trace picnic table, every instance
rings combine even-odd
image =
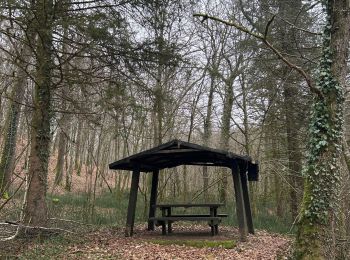
[[[157,226],[162,225],[162,234],[165,235],[168,233],[172,233],[172,223],[176,221],[208,221],[208,223],[211,228],[211,235],[213,236],[218,234],[218,226],[221,221],[222,217],[227,217],[227,214],[218,214],[218,208],[224,205],[221,203],[204,203],[200,204],[160,204],[154,205],[155,208],[159,208],[161,211],[161,217],[151,217],[149,220],[154,222]],[[177,208],[182,208],[208,208],[208,214],[171,214],[173,213],[172,209]]]

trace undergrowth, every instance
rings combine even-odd
[[[128,193],[120,193],[120,194],[105,192],[96,197],[94,204],[87,194],[70,194],[49,196],[48,201],[50,212],[52,217],[70,219],[92,224],[94,225],[123,226],[126,218],[128,203]],[[292,221],[290,217],[286,216],[282,218],[270,213],[264,205],[258,205],[253,216],[254,228],[261,229],[271,232],[285,234],[294,233],[294,229],[292,229]],[[229,201],[226,207],[219,210],[220,212],[229,214],[227,218],[223,218],[222,225],[237,226],[235,207],[233,201]],[[139,196],[138,198],[135,219],[135,223],[143,223],[147,221],[148,210],[145,209],[143,197]],[[207,209],[194,208],[183,209],[179,208],[177,213],[183,214],[198,213],[205,214]]]
[[[57,236],[53,237],[43,240],[37,240],[31,241],[31,243],[26,250],[15,259],[64,259],[68,247],[74,244],[80,244],[84,243],[83,237],[64,234]]]

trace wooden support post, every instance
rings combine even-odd
[[[152,176],[151,193],[150,197],[149,214],[149,218],[151,218],[155,217],[156,209],[155,204],[156,206],[157,198],[157,191],[159,176],[159,170],[155,170],[157,171],[153,171]],[[154,230],[155,225],[154,221],[150,220],[148,222],[148,230]]]
[[[135,168],[134,170],[133,168],[132,176],[130,192],[128,208],[127,217],[127,219],[125,231],[125,236],[129,237],[133,235],[133,231],[135,215],[136,205],[137,199],[138,187],[140,175],[140,170],[139,168]]]
[[[248,186],[247,179],[247,174],[245,165],[240,165],[240,175],[242,184],[242,188],[244,204],[246,221],[248,229],[248,231],[250,234],[254,234],[254,228],[253,224],[252,217],[250,202]]]
[[[238,222],[240,236],[240,240],[242,241],[246,241],[247,234],[246,225],[245,213],[243,195],[242,188],[242,184],[239,167],[237,162],[235,161],[233,164],[232,169],[232,173],[234,185],[235,194],[236,206],[236,211]]]

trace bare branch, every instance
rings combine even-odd
[[[5,202],[1,204],[0,207],[0,211],[4,208],[7,203],[15,196],[22,186],[25,181],[25,180],[24,178],[13,194],[4,201]],[[1,196],[3,195],[1,194],[0,194]]]
[[[75,232],[59,228],[53,228],[37,226],[33,226],[23,225],[24,224],[8,221],[3,222],[5,223],[0,223],[0,225],[8,225],[17,226],[21,228],[30,229],[35,229],[44,231],[59,232],[64,232],[72,234],[75,234]]]
[[[92,226],[92,224],[85,223],[73,220],[68,219],[54,218],[49,218],[49,220],[60,221],[64,222],[68,222],[75,223],[81,225],[85,225]]]
[[[265,28],[264,37],[265,41],[267,38],[267,36],[269,28],[273,21],[276,16],[277,15],[273,15],[269,21],[268,22]]]
[[[307,84],[311,92],[321,97],[323,97],[323,95],[321,91],[317,88],[309,75],[300,67],[290,61],[275,47],[267,40],[266,36],[268,29],[274,18],[274,16],[270,20],[267,25],[265,29],[265,35],[260,34],[262,33],[257,33],[253,32],[249,29],[242,25],[234,21],[228,21],[206,14],[196,13],[198,14],[193,14],[194,17],[206,17],[206,19],[208,19],[222,23],[228,26],[234,27],[239,30],[248,34],[258,39],[263,42],[266,46],[276,54],[279,59],[280,59],[292,69],[296,71],[303,77]]]

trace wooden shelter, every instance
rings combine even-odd
[[[227,167],[231,168],[234,186],[236,205],[236,210],[241,240],[245,240],[247,232],[254,233],[249,197],[247,181],[258,181],[258,165],[253,163],[250,157],[238,155],[228,152],[178,140],[173,140],[169,142],[125,158],[110,164],[108,168],[116,170],[125,170],[132,171],[132,176],[125,232],[125,236],[132,236],[134,224],[136,204],[140,174],[141,172],[152,173],[152,182],[150,198],[149,218],[154,218],[156,209],[158,181],[159,171],[166,168],[170,168],[182,165],[213,166]],[[154,222],[148,221],[148,230],[154,230]]]

